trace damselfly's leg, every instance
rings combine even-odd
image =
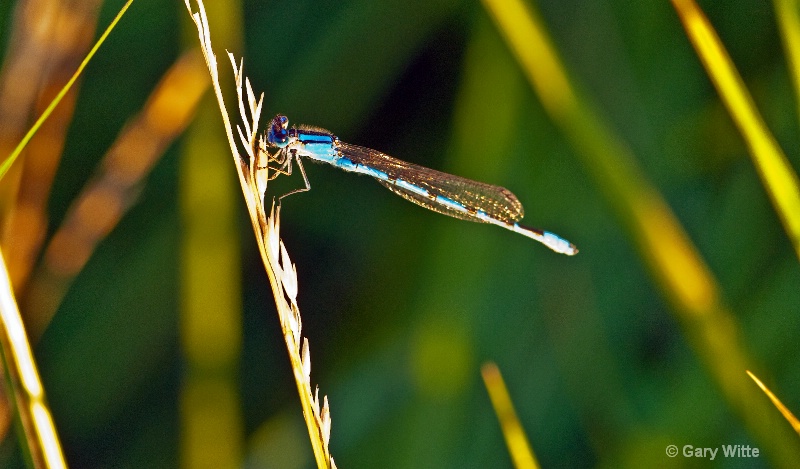
[[[292,174],[292,168],[291,163],[292,155],[289,155],[286,149],[281,149],[272,154],[269,153],[265,148],[261,148],[259,154],[262,155],[266,155],[266,162],[262,165],[262,161],[259,161],[258,169],[265,169],[272,171],[267,178],[268,182],[278,177],[278,175],[286,175],[288,176]],[[269,164],[276,162],[277,166]]]
[[[284,198],[290,195],[297,193],[305,192],[310,190],[310,184],[306,175],[301,159],[297,157],[294,153],[293,156],[286,156],[290,159],[293,157],[297,164],[298,168],[299,168],[304,180],[305,187],[301,188],[295,189],[283,195],[278,198],[279,202]],[[291,174],[291,165],[288,169],[288,174]]]

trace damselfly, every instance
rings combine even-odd
[[[308,191],[310,187],[300,157],[330,164],[346,171],[371,176],[391,191],[412,202],[434,211],[460,219],[493,224],[526,236],[542,243],[557,252],[573,256],[578,252],[577,248],[565,239],[547,231],[523,226],[518,223],[523,217],[523,207],[515,195],[505,188],[474,181],[399,160],[372,149],[344,143],[327,130],[308,126],[288,127],[288,117],[279,114],[272,119],[261,149],[270,162],[277,164],[276,174],[291,174],[293,160],[297,163],[304,179],[305,187],[284,194],[281,198],[294,193]],[[278,149],[274,154],[270,154],[266,145]]]

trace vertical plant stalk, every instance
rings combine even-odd
[[[536,459],[527,437],[514,409],[510,395],[497,365],[492,362],[486,362],[480,370],[491,401],[500,424],[501,429],[515,468],[520,469],[539,469],[539,465]]]
[[[2,323],[1,336],[3,349],[3,363],[11,388],[6,394],[14,403],[19,415],[24,431],[24,439],[20,435],[20,441],[24,450],[30,457],[36,468],[65,468],[66,465],[52,418],[45,400],[44,392],[15,298],[3,255],[0,250],[0,319]]]
[[[676,10],[690,40],[729,113],[749,148],[754,164],[797,255],[800,260],[800,180],[774,137],[768,129],[732,61],[707,18],[697,4],[692,0],[671,0]],[[790,36],[786,38],[796,41],[797,37]],[[795,54],[798,52],[789,48],[791,53]],[[790,60],[791,64],[796,67],[794,60]]]
[[[576,149],[585,167],[611,201],[666,299],[671,303],[673,312],[689,341],[731,406],[736,410],[749,430],[777,465],[784,467],[795,467],[800,449],[797,442],[787,433],[775,433],[775,418],[759,400],[759,396],[744,378],[742,372],[750,367],[752,360],[740,338],[739,326],[720,296],[716,280],[670,208],[636,163],[633,153],[596,114],[575,89],[541,20],[521,0],[482,0],[551,119],[559,126]]]
[[[243,337],[241,243],[236,215],[239,195],[238,181],[231,170],[225,141],[219,130],[219,111],[216,101],[204,99],[183,138],[179,170],[179,204],[183,227],[180,245],[180,332],[183,369],[179,396],[180,410],[180,463],[183,468],[236,468],[242,465],[246,446],[239,378]],[[236,2],[219,3],[211,23],[221,28],[236,23]],[[184,35],[183,42],[197,58],[198,73],[202,73],[203,81],[210,85],[209,72],[192,36]],[[238,44],[226,30],[226,43]],[[190,25],[185,31],[194,32],[194,25]]]
[[[248,78],[244,77],[242,65],[237,66],[234,56],[228,53],[235,76],[239,114],[243,125],[237,127],[238,136],[246,152],[246,158],[239,153],[219,82],[216,57],[212,50],[207,19],[202,0],[197,0],[198,12],[194,14],[189,0],[185,0],[186,6],[197,28],[202,51],[206,61],[219,106],[228,140],[262,260],[269,278],[305,419],[317,465],[321,468],[336,468],[335,464],[329,452],[328,444],[330,435],[331,421],[327,395],[320,404],[318,386],[312,393],[310,379],[310,354],[308,340],[301,336],[301,318],[297,302],[298,290],[296,268],[291,262],[288,252],[279,236],[279,211],[273,208],[267,218],[263,199],[269,177],[267,164],[270,157],[264,152],[265,142],[257,137],[259,120],[263,101],[263,94],[256,100]]]

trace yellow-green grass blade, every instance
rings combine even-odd
[[[518,469],[536,469],[540,468],[524,430],[517,416],[509,393],[499,369],[495,363],[489,362],[482,366],[481,373],[503,433],[514,466]]]
[[[796,105],[798,106],[798,116],[800,116],[800,3],[796,0],[774,0],[774,4],[787,59],[792,80],[795,90]]]
[[[765,124],[739,74],[712,26],[698,5],[692,0],[671,0],[696,51],[728,111],[748,146],[756,168],[799,258],[800,258],[800,182],[783,151]],[[798,41],[796,20],[793,26],[789,26],[787,40]],[[786,11],[794,11],[796,17],[796,11],[787,6]],[[790,48],[790,54],[798,53],[792,49],[795,45]],[[787,20],[787,24],[793,21]]]

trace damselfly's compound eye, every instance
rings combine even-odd
[[[280,148],[285,147],[288,143],[288,117],[279,114],[274,117],[271,122],[267,134],[267,139],[270,145]]]

